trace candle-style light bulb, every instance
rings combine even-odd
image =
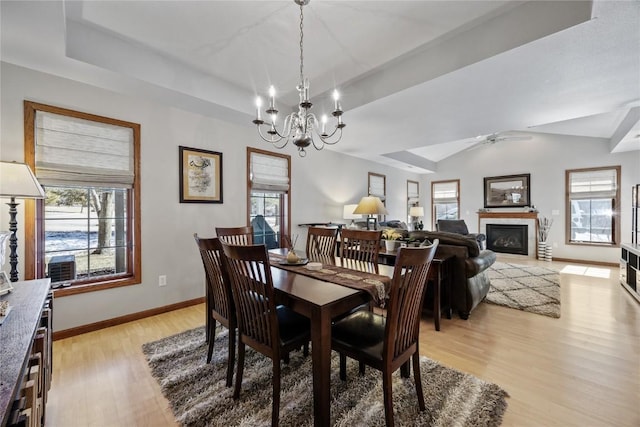
[[[256,97],[256,116],[257,120],[260,120],[261,118],[261,114],[260,110],[262,106],[262,100],[260,96]]]
[[[271,109],[275,109],[275,97],[276,91],[274,86],[272,84],[269,89],[270,103],[270,105]]]
[[[326,124],[328,119],[326,113],[324,116],[323,114],[321,118],[322,124],[322,134],[325,134]]]
[[[271,114],[271,118],[272,124],[275,124],[277,120],[277,114]]]
[[[339,93],[336,88],[333,92],[333,94],[335,110],[338,110],[339,105],[338,101],[340,97]]]

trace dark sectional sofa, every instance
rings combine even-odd
[[[427,239],[432,240],[439,239],[439,245],[435,256],[437,257],[449,254],[454,255],[450,294],[452,309],[457,311],[461,319],[468,319],[471,312],[485,297],[489,291],[490,281],[485,271],[496,261],[496,254],[490,250],[481,250],[475,238],[449,232],[431,231],[412,231],[408,233],[410,239],[421,240]]]

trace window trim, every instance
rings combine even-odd
[[[565,245],[577,246],[620,247],[621,237],[620,224],[621,216],[621,165],[615,166],[608,166],[588,168],[570,169],[565,170]],[[579,242],[571,241],[571,208],[570,185],[570,173],[583,172],[599,171],[602,170],[615,170],[616,176],[616,192],[613,205],[612,222],[612,243],[602,242]]]
[[[460,179],[451,179],[449,180],[431,181],[431,192],[430,196],[431,206],[432,230],[436,230],[436,214],[435,210],[434,195],[435,192],[434,188],[436,184],[455,183],[457,189],[456,193],[457,213],[457,219],[461,218],[460,217],[460,183]]]
[[[251,225],[251,193],[252,189],[251,178],[251,154],[255,153],[263,155],[277,157],[286,159],[287,163],[287,170],[289,182],[289,188],[286,192],[287,196],[286,201],[287,216],[286,221],[283,217],[284,213],[281,209],[280,216],[281,224],[286,224],[286,233],[288,236],[291,232],[291,187],[292,183],[291,176],[291,156],[286,154],[277,153],[252,147],[247,147],[246,152],[246,177],[247,181],[246,188],[246,224],[247,226]],[[284,243],[285,239],[281,238],[280,241],[280,248]],[[259,190],[263,192],[269,192],[264,190]]]
[[[407,223],[408,225],[411,221],[411,217],[409,214],[410,208],[414,206],[420,206],[420,185],[419,181],[416,181],[407,179],[406,189],[407,193],[406,213]],[[410,188],[411,184],[415,184],[415,185],[417,189],[418,200],[413,206],[410,202],[411,197],[410,196]]]
[[[119,287],[139,284],[142,282],[141,267],[141,233],[140,160],[140,124],[115,119],[25,100],[24,105],[24,150],[25,162],[35,171],[35,121],[36,111],[41,111],[131,128],[133,132],[134,144],[133,150],[134,160],[134,182],[131,191],[132,196],[128,202],[133,209],[127,219],[133,242],[133,254],[128,254],[132,274],[122,277],[92,281],[88,283],[80,282],[69,287],[54,290],[54,295],[58,297],[97,291]],[[24,276],[26,281],[38,277],[45,277],[43,248],[44,244],[44,227],[36,221],[36,218],[44,218],[44,200],[25,200],[25,238],[24,255],[25,263]]]

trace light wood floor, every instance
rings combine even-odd
[[[432,318],[425,318],[421,330],[421,353],[452,367],[499,385],[510,393],[503,426],[640,426],[640,305],[617,283],[618,268],[570,265],[572,272],[561,274],[562,314],[559,320],[483,303],[464,321],[454,316],[452,320],[443,319],[440,333],[434,330]],[[141,350],[141,344],[204,324],[204,306],[200,305],[134,322],[54,342],[54,376],[47,408],[47,426],[61,427],[116,426],[174,426],[173,417],[157,383],[151,376]],[[499,257],[501,261],[536,264],[523,258]],[[540,263],[564,270],[567,263]]]

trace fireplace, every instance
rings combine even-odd
[[[528,225],[504,224],[486,224],[487,248],[495,252],[522,255],[528,255]]]

